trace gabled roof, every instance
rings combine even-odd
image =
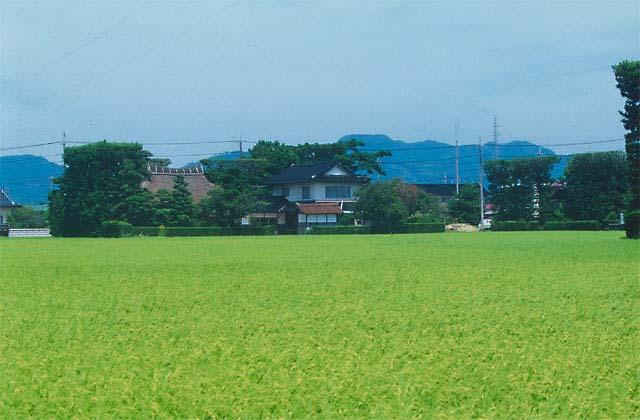
[[[358,182],[359,179],[355,173],[336,162],[321,162],[319,163],[293,165],[271,178],[268,182],[269,185],[280,184],[301,183],[313,181],[338,182]],[[343,170],[348,175],[326,175],[326,173],[336,166]]]
[[[0,190],[0,207],[4,208],[19,207],[21,206],[17,204],[11,200],[5,192],[4,190]]]
[[[301,203],[297,205],[297,206],[300,213],[307,214],[342,214],[342,210],[338,204],[332,203]]]
[[[262,205],[253,212],[270,213],[277,213],[295,209],[295,205],[287,200],[285,197],[279,196],[268,196],[264,197],[260,197],[258,200],[264,203]]]

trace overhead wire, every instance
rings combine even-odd
[[[17,86],[29,78],[36,75],[49,68],[54,66],[68,57],[97,41],[106,35],[123,25],[128,21],[149,8],[158,1],[148,1],[138,8],[121,18],[101,32],[74,48],[51,60],[37,67],[12,77],[6,80],[16,80],[5,88]]]
[[[33,104],[51,99],[72,92],[89,83],[105,76],[123,67],[140,59],[161,48],[175,40],[185,35],[196,28],[220,15],[242,0],[234,0],[229,4],[203,19],[189,26],[185,29],[150,48],[149,48],[127,60],[95,75],[68,87],[45,96],[10,107],[5,109],[5,111],[19,107]]]

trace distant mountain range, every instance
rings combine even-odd
[[[31,205],[38,205],[47,203],[48,199],[48,194],[52,187],[51,179],[60,176],[63,172],[63,167],[49,161],[42,156],[28,155],[11,155],[9,156],[0,156],[0,187],[6,191],[12,200],[22,204]]]
[[[391,150],[392,156],[381,160],[387,175],[378,178],[383,179],[399,177],[411,183],[455,183],[455,147],[449,144],[433,140],[410,142],[395,140],[385,135],[351,134],[342,137],[340,140],[358,139],[366,143],[362,150]],[[15,201],[23,204],[34,205],[45,203],[52,185],[50,180],[62,174],[64,168],[40,156],[30,155],[0,156],[0,187],[8,191],[9,196]],[[511,141],[498,144],[488,143],[483,146],[482,151],[485,161],[497,157],[504,159],[520,157],[532,157],[540,154],[549,156],[556,155],[553,151],[526,141]],[[479,175],[478,145],[460,145],[459,150],[460,162],[459,166],[461,182],[477,182]],[[553,177],[562,176],[569,157],[562,157],[560,163],[553,168]],[[240,155],[237,151],[213,157],[217,159],[236,159]]]
[[[381,160],[387,174],[380,179],[393,178],[401,178],[410,183],[455,183],[455,169],[456,153],[455,146],[434,140],[427,140],[415,142],[407,142],[393,139],[385,135],[357,134],[342,136],[341,141],[352,139],[360,140],[365,143],[363,150],[391,150],[392,156]],[[523,157],[532,157],[540,155],[551,156],[556,154],[550,149],[539,146],[527,141],[510,141],[497,144],[489,143],[482,145],[483,160],[489,160],[497,158],[508,159]],[[477,182],[479,177],[479,150],[478,145],[459,145],[459,169],[461,182]],[[553,177],[558,177],[563,174],[568,161],[568,157],[561,157],[561,161],[555,166],[552,172]]]

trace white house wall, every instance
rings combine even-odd
[[[302,186],[307,184],[310,188],[310,195],[309,200],[331,200],[335,201],[343,198],[331,198],[327,199],[325,194],[326,192],[326,186],[345,185],[350,185],[351,197],[343,197],[346,199],[353,199],[355,191],[358,189],[359,185],[355,183],[332,183],[314,182],[316,183],[302,184],[288,184],[276,186],[273,189],[273,196],[280,196],[282,187],[289,188],[289,194],[286,198],[290,201],[294,202],[303,200],[302,195]]]

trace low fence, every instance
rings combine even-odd
[[[51,237],[50,229],[46,228],[19,229],[10,228],[8,233],[8,237],[17,237],[21,238],[36,237]]]

